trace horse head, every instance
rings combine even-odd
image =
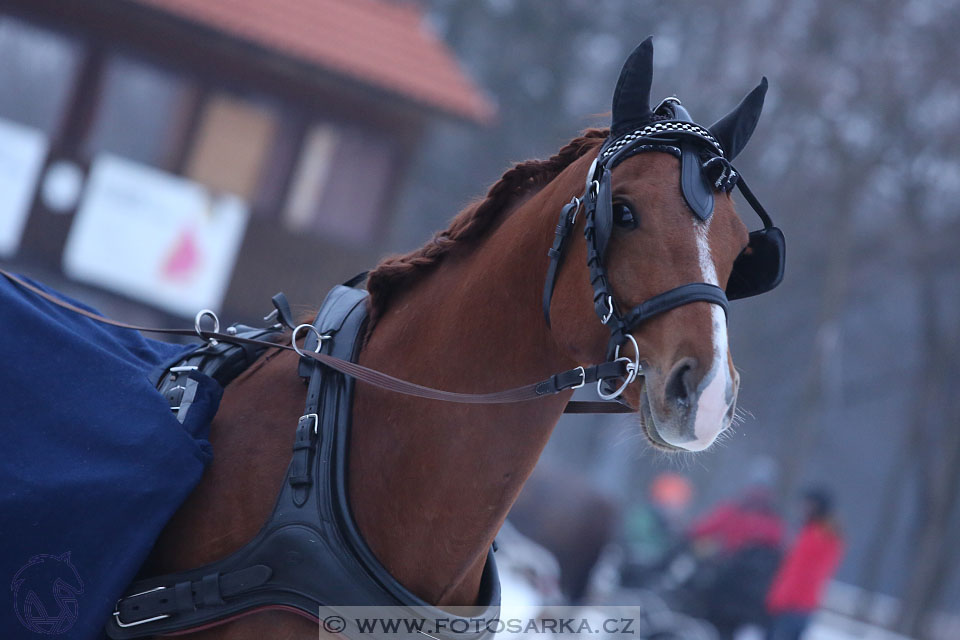
[[[551,254],[551,264],[544,293],[544,314],[555,338],[579,363],[621,358],[628,366],[627,378],[618,384],[600,386],[601,396],[616,397],[636,410],[642,430],[654,445],[664,449],[698,451],[707,448],[733,421],[740,381],[728,345],[727,300],[769,291],[783,278],[783,239],[730,163],[750,138],[759,116],[766,88],[765,78],[735,109],[709,128],[695,124],[677,98],[669,98],[651,110],[649,99],[652,74],[652,43],[650,38],[637,47],[624,66],[614,96],[611,132],[595,154],[587,154],[557,177],[563,197],[575,192],[561,214],[557,238],[576,228],[587,239],[568,248],[558,239]],[[729,191],[738,184],[765,224],[763,230],[750,233],[737,214]]]

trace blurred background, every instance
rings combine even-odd
[[[512,519],[520,532],[548,548],[559,561],[566,598],[608,590],[644,560],[637,514],[656,502],[654,488],[665,472],[675,475],[667,529],[682,539],[710,509],[762,489],[782,523],[785,546],[803,523],[797,496],[812,485],[830,493],[846,550],[810,638],[883,637],[881,627],[913,638],[960,638],[960,321],[960,48],[960,13],[952,1],[910,0],[842,3],[813,0],[713,3],[606,0],[97,0],[3,0],[0,14],[0,264],[34,276],[121,319],[150,323],[182,322],[206,306],[230,321],[254,321],[269,310],[269,296],[281,289],[304,310],[318,304],[330,286],[374,265],[380,256],[418,246],[515,161],[550,155],[585,127],[604,125],[619,67],[634,45],[655,35],[654,100],[677,94],[697,120],[707,125],[728,111],[765,74],[771,81],[763,118],[738,167],[787,235],[787,279],[776,291],[731,306],[731,345],[741,374],[743,419],[734,436],[704,454],[678,458],[649,451],[630,421],[605,416],[563,419]],[[560,510],[559,496],[582,496],[583,508]]]

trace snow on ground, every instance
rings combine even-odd
[[[803,636],[803,640],[914,640],[907,637],[887,631],[873,625],[866,624],[832,612],[822,611],[817,613]],[[741,629],[737,634],[735,640],[764,640],[765,634],[761,629],[754,627]]]
[[[853,619],[842,615],[827,611],[822,611],[817,613],[811,625],[804,636],[804,640],[912,640],[911,638],[882,629]]]

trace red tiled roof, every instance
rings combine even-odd
[[[494,114],[494,106],[460,68],[452,52],[424,26],[422,13],[416,6],[381,0],[134,0],[139,2],[295,58],[393,92],[457,116],[478,122],[488,121]]]

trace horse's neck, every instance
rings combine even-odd
[[[569,394],[513,405],[465,405],[422,400],[381,391],[362,384],[356,387],[350,457],[350,499],[361,533],[381,561],[401,583],[426,600],[438,604],[472,604],[476,598],[487,550],[560,417]],[[499,390],[536,381],[574,364],[557,349],[541,316],[539,302],[552,227],[531,201],[508,217],[484,243],[462,256],[452,255],[413,288],[396,299],[377,326],[359,359],[363,364],[427,385],[455,391],[482,392]]]

